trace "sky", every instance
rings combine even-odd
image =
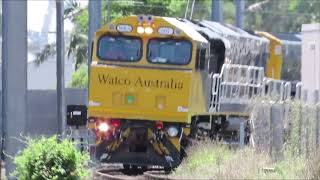
[[[48,32],[47,36],[48,40],[47,43],[52,44],[50,43],[55,43],[56,39],[55,33],[56,31],[56,15],[55,2],[54,0],[48,1],[50,0],[28,0],[27,9],[28,13],[27,18],[28,28],[28,32],[32,32],[41,33],[43,28],[44,21],[46,17],[47,14],[51,14],[50,18],[47,18],[46,22],[47,24],[49,20],[49,27],[47,27],[47,32]],[[68,19],[64,21],[64,28],[65,32],[69,32],[73,29],[73,25]],[[88,4],[88,0],[75,0],[81,4],[79,5],[83,7]],[[35,59],[33,53],[28,53],[28,62],[32,61]],[[50,12],[48,8],[49,6],[49,1],[51,4],[51,13]],[[46,33],[44,34],[39,34],[43,39],[46,35]],[[29,43],[34,42],[28,39]]]
[[[41,32],[43,24],[44,19],[46,14],[47,14],[49,2],[48,0],[28,0],[28,30],[39,32]],[[50,26],[49,31],[54,32],[55,30],[55,20],[56,22],[55,13],[55,9],[54,7],[52,14],[51,22]],[[65,27],[66,32],[67,31],[72,29],[72,25],[70,21],[66,20],[64,25]],[[87,0],[78,0],[76,1],[80,3],[80,6],[85,6],[89,3],[88,2]],[[52,4],[54,5],[55,8],[55,2],[53,0]]]

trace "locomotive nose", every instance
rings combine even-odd
[[[191,71],[181,70],[167,70],[148,68],[120,67],[115,68],[110,66],[105,66],[103,67],[92,67],[91,72],[90,83],[95,85],[90,90],[90,94],[89,96],[90,102],[99,102],[94,104],[89,104],[89,114],[96,114],[119,118],[129,119],[133,117],[136,119],[146,119],[155,121],[160,120],[183,122],[187,122],[187,114],[188,112],[191,82]]]

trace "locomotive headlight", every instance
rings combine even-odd
[[[145,33],[148,34],[152,34],[153,33],[153,29],[150,27],[146,27],[145,29]]]
[[[102,132],[107,132],[109,129],[109,125],[105,122],[103,122],[98,125],[98,130]]]
[[[178,131],[177,127],[173,126],[170,126],[167,130],[167,132],[170,137],[174,137],[178,135]]]
[[[139,26],[137,27],[137,31],[139,34],[143,34],[145,31],[145,29],[143,27]]]

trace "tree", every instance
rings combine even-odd
[[[246,14],[246,28],[255,30],[259,30],[271,32],[297,32],[301,31],[301,24],[311,23],[319,21],[320,17],[320,0],[280,0],[282,1],[274,0],[251,0],[246,4],[248,4]]]
[[[83,24],[83,20],[80,18],[83,18],[83,14],[88,14],[86,8],[80,8],[80,5],[74,0],[65,1],[64,17],[65,21],[67,19],[71,20],[75,25],[74,31],[71,34],[71,36],[69,44],[67,47],[67,57],[69,58],[72,56],[76,58],[75,65],[75,70],[77,70],[79,66],[87,61],[87,34],[85,34],[88,30],[88,26]],[[44,47],[40,52],[36,53],[35,64],[39,65],[45,61],[48,59],[46,58],[53,56],[56,52],[56,44],[48,44],[44,46]]]
[[[315,22],[320,19],[320,0],[315,0],[246,0],[245,23],[246,29],[257,30],[261,30],[271,32],[295,32],[300,31],[301,24]],[[120,17],[131,15],[148,14],[160,16],[179,17],[184,18],[186,10],[187,10],[187,18],[190,17],[193,1],[194,1],[194,5],[192,19],[210,19],[211,9],[211,0],[184,0],[128,0],[124,1],[110,0],[110,19],[113,20]],[[74,0],[69,0],[65,2],[65,19],[69,19],[74,23],[75,27],[67,47],[67,53],[68,57],[75,57],[75,68],[76,70],[83,64],[87,62],[88,36],[88,8],[80,8],[79,4]],[[224,22],[234,24],[235,22],[235,9],[234,0],[223,0],[223,10]],[[55,44],[51,45],[46,45],[42,51],[36,55],[36,63],[41,64],[48,56],[52,56],[55,52]],[[106,1],[103,1],[102,14],[102,25],[106,24],[107,9],[108,9]],[[188,9],[186,8],[189,1]]]
[[[72,78],[72,80],[70,84],[69,83],[69,87],[76,88],[86,88],[88,85],[88,80],[87,67],[86,65],[82,65],[73,73]]]

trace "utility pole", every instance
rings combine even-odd
[[[236,4],[236,26],[240,28],[244,28],[244,21],[245,5],[245,0],[235,0]]]
[[[4,151],[8,154],[13,156],[20,150],[23,148],[23,144],[14,139],[14,137],[19,138],[20,134],[25,134],[25,130],[27,118],[27,67],[27,1],[10,1],[2,1],[2,35],[3,39],[2,44],[2,116],[1,131],[2,133],[1,142],[2,159],[4,159]],[[6,171],[7,175],[13,171],[14,166],[10,158],[6,158]]]
[[[222,4],[222,1],[220,0],[212,0],[211,9],[211,20],[217,22],[223,22]]]
[[[92,45],[94,33],[96,31],[101,27],[101,0],[89,0],[89,25],[88,44],[88,80],[90,80],[90,64],[91,66]]]
[[[56,85],[57,91],[57,104],[58,134],[63,136],[64,134],[66,124],[65,117],[66,116],[65,109],[66,109],[65,104],[65,96],[64,89],[65,91],[64,72],[64,68],[65,64],[64,57],[65,53],[64,52],[64,23],[63,19],[64,9],[64,2],[60,0],[56,0],[56,30],[57,34],[56,35],[57,53],[56,60],[57,60],[56,69],[57,87]]]
[[[106,22],[109,23],[110,22],[111,10],[111,0],[107,0],[107,13]]]

